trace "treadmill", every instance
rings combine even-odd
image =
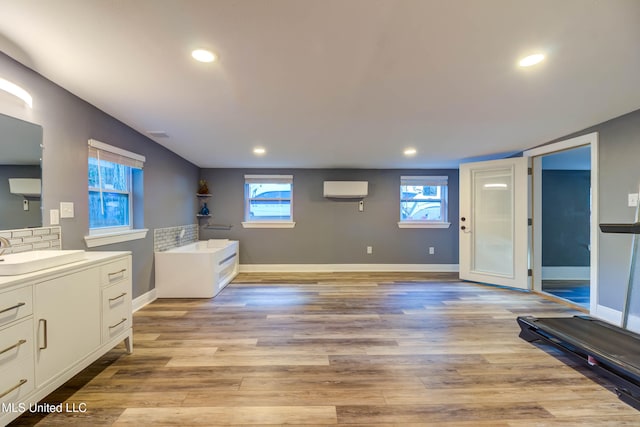
[[[538,318],[531,316],[518,316],[517,321],[521,329],[519,337],[529,342],[541,341],[560,349],[573,359],[583,363],[594,371],[614,384],[617,397],[640,411],[640,335],[626,329],[629,315],[629,309],[634,289],[633,283],[638,247],[637,237],[640,233],[640,224],[636,211],[636,222],[631,224],[600,224],[601,231],[607,233],[618,233],[633,234],[633,241],[629,277],[624,306],[622,328],[588,316],[579,316],[559,318]]]

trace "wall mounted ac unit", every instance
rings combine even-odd
[[[41,197],[41,180],[36,178],[9,178],[9,185],[10,193],[24,196],[25,197]]]
[[[333,198],[362,198],[368,195],[368,181],[324,181],[324,197]]]

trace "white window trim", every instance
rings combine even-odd
[[[449,228],[451,224],[450,222],[446,222],[424,221],[400,221],[397,223],[399,228]]]
[[[130,199],[129,209],[129,213],[131,221],[131,225],[125,226],[102,228],[89,228],[88,235],[84,237],[85,243],[89,248],[112,244],[141,239],[145,239],[148,229],[137,229],[133,228],[133,207]],[[88,139],[88,146],[92,147],[98,150],[106,151],[115,154],[133,159],[142,163],[146,162],[146,157],[142,155],[92,139]],[[123,192],[131,196],[134,194],[131,187],[129,192]],[[132,176],[130,176],[130,185],[133,186]]]
[[[449,198],[449,189],[448,176],[444,175],[441,176],[427,175],[421,176],[400,176],[400,187],[402,187],[403,182],[410,181],[418,181],[426,183],[425,185],[431,185],[446,186],[446,201],[441,195],[440,200],[442,206],[442,210],[448,220]],[[450,228],[451,223],[447,221],[431,221],[409,220],[401,220],[397,223],[399,228]],[[400,202],[402,202],[402,197],[400,197]]]
[[[96,247],[118,243],[146,238],[148,229],[137,229],[125,230],[116,232],[99,234],[89,235],[84,237],[85,243],[88,248]]]
[[[247,220],[247,211],[250,198],[247,198],[246,193],[244,195],[245,210],[243,214],[245,220],[241,223],[244,228],[295,228],[295,221],[293,221],[293,175],[248,175],[244,175],[245,181],[243,187],[246,187],[247,182],[258,181],[270,181],[275,182],[290,183],[292,187],[291,197],[288,199],[290,203],[291,220],[259,220],[251,221]]]

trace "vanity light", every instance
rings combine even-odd
[[[546,57],[542,54],[534,54],[528,56],[524,58],[519,61],[519,65],[522,67],[528,67],[539,63]]]
[[[253,149],[253,153],[257,155],[264,155],[266,153],[266,149],[262,147],[257,147]]]
[[[404,155],[408,157],[413,156],[417,153],[417,150],[414,148],[408,148],[404,150]]]
[[[196,60],[200,62],[210,63],[216,60],[216,55],[209,51],[204,49],[197,49],[192,51],[192,57]]]
[[[19,86],[15,84],[4,79],[0,78],[0,89],[5,91],[19,98],[28,106],[32,109],[32,96],[25,90]]]

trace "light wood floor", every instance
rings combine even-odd
[[[357,274],[240,275],[214,300],[157,300],[134,314],[134,355],[127,355],[120,345],[45,400],[50,403],[86,404],[87,413],[28,414],[16,420],[15,425],[140,426],[290,425],[505,426],[640,426],[640,413],[617,399],[610,386],[593,376],[588,369],[569,363],[562,354],[550,348],[533,345],[518,338],[516,316],[530,314],[541,317],[575,314],[567,307],[532,294],[446,279],[446,275],[436,276],[397,274]]]

